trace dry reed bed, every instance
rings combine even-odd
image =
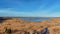
[[[57,28],[57,29],[60,29],[60,26],[58,24],[60,24],[60,19],[52,19],[48,21],[44,21],[40,23],[40,22],[28,22],[17,18],[9,19],[4,21],[3,23],[0,24],[0,33],[4,33],[5,34],[4,30],[5,31],[5,28],[11,28],[14,31],[14,30],[19,30],[15,32],[13,34],[20,34],[22,31],[28,31],[28,32],[31,32],[31,34],[32,34],[33,31],[36,30],[40,32],[43,30],[43,33],[45,31],[45,28],[48,28],[49,31],[49,34],[56,34],[57,33],[57,34],[60,34],[59,32],[56,32],[52,30]],[[58,31],[58,30],[55,30]],[[22,33],[22,34],[24,34]],[[59,30],[60,31],[60,30]]]

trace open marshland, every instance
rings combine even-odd
[[[60,18],[25,18],[19,17],[21,18],[0,18],[0,34],[60,34]]]

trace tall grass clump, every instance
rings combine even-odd
[[[11,31],[13,31],[9,28],[10,29],[6,28],[5,31],[6,34],[11,34]]]

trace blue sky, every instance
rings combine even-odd
[[[18,17],[22,16],[27,17],[60,17],[60,0],[0,0],[0,16],[12,16],[10,17],[14,16],[12,17]]]

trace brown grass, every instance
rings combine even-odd
[[[57,31],[58,31],[58,30],[54,31],[55,27],[56,28],[58,29],[60,26],[57,25],[60,24],[60,19],[53,19],[49,21],[45,21],[40,23],[39,21],[39,23],[35,22],[29,22],[16,18],[12,18],[14,19],[9,19],[4,21],[4,22],[0,24],[0,32],[1,34],[5,34],[5,28],[11,28],[12,30],[12,34],[21,34],[22,33],[23,34],[24,31],[30,32],[30,34],[32,34],[34,30],[41,32],[43,30],[44,33],[45,29],[45,28],[49,28],[48,29],[50,33],[51,34],[57,34],[55,33],[60,34],[59,32],[55,32]],[[60,30],[59,30],[59,31],[60,31]]]

